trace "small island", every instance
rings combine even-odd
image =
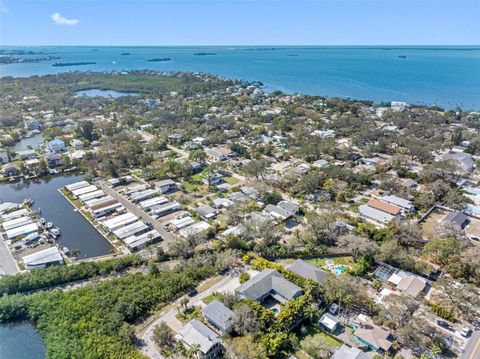
[[[195,56],[211,56],[216,55],[216,53],[202,52],[198,52],[200,53],[194,53]]]
[[[77,66],[88,65],[97,64],[95,63],[97,62],[74,62],[70,63],[56,63],[52,64],[52,66],[57,67]]]
[[[27,63],[36,63],[46,61],[57,60],[61,58],[57,56],[51,56],[39,58],[22,58],[6,55],[8,56],[0,56],[0,64],[6,64]]]
[[[165,58],[154,58],[146,60],[149,62],[158,62],[171,61],[171,58],[167,57]]]

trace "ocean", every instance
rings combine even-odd
[[[195,71],[212,73],[229,78],[261,81],[268,91],[279,90],[288,93],[303,93],[322,96],[372,100],[376,102],[403,101],[413,104],[438,105],[451,110],[458,106],[465,110],[480,110],[480,46],[337,46],[237,47],[74,47],[0,47],[3,51],[15,49],[41,51],[61,58],[44,62],[1,65],[0,76],[14,76],[19,77],[49,74],[67,71],[100,71],[146,69],[162,71]],[[53,67],[54,62],[95,62],[95,64],[81,66]],[[148,62],[156,58],[170,58],[170,61]],[[17,57],[46,57],[38,55],[22,55]]]

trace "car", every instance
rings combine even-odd
[[[480,238],[475,236],[471,236],[470,238],[471,240],[480,242]]]
[[[328,312],[333,315],[334,315],[338,314],[339,308],[340,307],[336,304],[334,303],[329,307]]]
[[[468,338],[470,336],[471,332],[470,328],[466,327],[465,327],[460,330],[460,335],[461,335],[466,338]]]
[[[194,288],[192,289],[190,289],[187,293],[187,294],[189,297],[193,297],[198,294],[198,291]]]
[[[437,323],[437,325],[449,331],[454,331],[453,327],[448,323],[444,321],[438,320]]]

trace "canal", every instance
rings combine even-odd
[[[67,246],[70,250],[79,249],[78,259],[94,257],[111,253],[112,247],[110,243],[79,213],[74,211],[74,207],[58,192],[58,189],[66,185],[83,180],[82,176],[65,174],[52,177],[47,177],[19,182],[11,183],[4,183],[0,184],[0,202],[13,202],[20,203],[25,199],[30,198],[34,200],[33,209],[41,209],[41,216],[48,221],[52,221],[56,227],[60,228],[62,234],[59,240],[60,247]]]
[[[45,346],[39,334],[31,323],[27,322],[22,322],[9,325],[0,325],[0,359],[43,359],[45,356]]]
[[[41,134],[37,134],[33,136],[28,138],[25,138],[15,144],[12,149],[16,152],[21,151],[32,149],[34,150],[38,149],[41,144],[42,144],[44,139],[42,135]]]

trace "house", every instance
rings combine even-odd
[[[19,168],[18,170],[17,164],[13,163],[7,163],[9,164],[5,164],[2,169],[2,174],[7,177],[14,176],[16,176],[19,172]]]
[[[49,152],[54,153],[60,153],[66,151],[66,148],[65,143],[63,140],[59,139],[53,139],[47,143],[47,148]]]
[[[220,184],[224,182],[223,177],[222,175],[218,173],[214,173],[209,176],[207,176],[202,179],[203,183],[210,185],[214,185],[215,186]]]
[[[213,202],[213,206],[218,209],[223,208],[227,208],[234,204],[230,199],[224,198],[218,198],[211,201]]]
[[[312,167],[318,168],[321,169],[328,167],[329,165],[328,161],[324,160],[323,158],[312,163]]]
[[[338,327],[340,323],[338,319],[329,313],[326,313],[322,315],[322,316],[319,320],[319,324],[324,328],[331,333],[334,333]]]
[[[17,153],[18,157],[22,160],[26,160],[31,159],[38,158],[38,157],[37,153],[33,150],[24,150],[22,151],[18,151]]]
[[[397,290],[407,293],[413,297],[417,297],[421,293],[425,291],[427,287],[427,281],[423,278],[413,275],[409,275],[400,279],[397,285]]]
[[[393,343],[393,340],[391,331],[382,327],[376,325],[371,322],[368,317],[362,315],[363,320],[361,320],[359,326],[357,322],[353,324],[354,329],[356,329],[354,333],[353,333],[356,340],[363,346],[367,347],[367,348],[380,354],[383,354],[389,351]]]
[[[391,109],[394,111],[400,112],[401,111],[405,111],[408,106],[409,105],[405,102],[397,101],[391,101]]]
[[[59,154],[55,153],[53,153],[45,155],[45,159],[47,163],[48,167],[55,167],[60,165],[61,163],[61,157]]]
[[[298,259],[290,265],[286,267],[286,269],[297,274],[302,277],[306,279],[310,279],[318,283],[325,283],[328,278],[328,273],[325,271],[317,267],[312,265],[301,259]]]
[[[214,147],[216,148],[211,148],[206,150],[206,153],[209,158],[214,161],[225,161],[232,157],[233,157],[237,154],[229,148],[227,147]]]
[[[367,203],[368,206],[394,216],[400,214],[401,210],[400,208],[394,205],[375,199],[370,199]]]
[[[207,321],[220,331],[222,333],[227,333],[231,331],[232,327],[232,323],[234,314],[233,311],[217,300],[214,300],[203,308],[201,311]]]
[[[273,218],[282,220],[283,221],[287,220],[292,217],[292,214],[284,209],[275,205],[269,204],[264,208],[263,213],[267,215],[268,215]]]
[[[10,160],[10,159],[6,151],[0,151],[0,164],[5,164],[9,162]]]
[[[283,200],[279,202],[278,201],[277,206],[283,209],[289,213],[293,216],[299,214],[299,206],[296,204],[290,201],[287,201]]]
[[[269,297],[271,297],[275,300],[281,303],[285,303],[288,301],[298,297],[303,294],[302,289],[293,283],[283,278],[277,270],[271,269],[265,269],[257,275],[235,289],[235,293],[241,298],[262,302]]]
[[[78,139],[73,139],[72,141],[71,139],[70,146],[73,148],[77,150],[80,150],[84,148],[84,142]]]
[[[194,346],[198,346],[198,351],[196,355],[197,359],[212,359],[220,357],[223,348],[218,335],[204,324],[196,318],[182,327],[175,338],[181,342],[188,348]]]
[[[348,347],[348,346],[344,344],[334,352],[332,357],[330,358],[333,359],[370,359],[373,357],[370,353],[366,353],[357,348],[353,347]]]
[[[218,215],[218,213],[214,208],[209,205],[201,205],[195,209],[195,212],[202,218],[206,220],[212,219]]]
[[[456,167],[459,172],[465,174],[471,172],[475,167],[475,162],[472,155],[470,153],[460,152],[454,152],[450,151],[449,153],[443,156],[443,160],[449,161],[453,163]]]
[[[406,200],[402,198],[398,197],[394,195],[387,195],[389,196],[384,196],[382,199],[383,202],[393,205],[400,208],[404,212],[412,212],[416,209],[415,208],[413,204],[412,201]]]
[[[375,222],[375,223],[384,225],[388,223],[395,217],[387,213],[374,208],[367,205],[362,205],[358,208],[360,216],[360,217]]]
[[[56,246],[52,247],[48,248],[29,255],[23,257],[23,261],[27,269],[31,270],[32,269],[45,268],[52,265],[63,265],[63,258],[59,250]]]
[[[155,183],[155,188],[163,194],[168,193],[166,192],[174,191],[177,189],[177,185],[174,181],[170,179],[165,179],[167,180],[162,180]]]
[[[247,196],[240,192],[236,192],[232,194],[231,194],[229,198],[232,202],[245,203],[251,202],[250,201],[251,199]]]
[[[468,217],[463,213],[458,211],[453,211],[455,212],[451,212],[442,220],[441,224],[450,224],[455,225],[463,229],[468,225],[469,221]]]

